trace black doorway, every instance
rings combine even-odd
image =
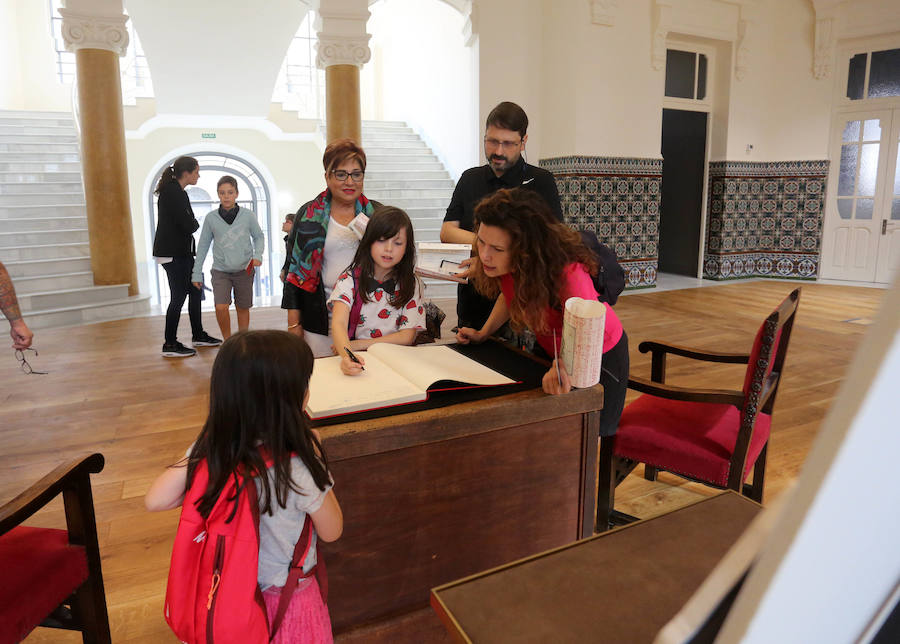
[[[707,113],[703,112],[669,109],[663,109],[661,150],[663,158],[658,253],[658,271],[696,277],[698,273],[698,266],[700,243],[703,184],[706,151]]]

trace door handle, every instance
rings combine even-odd
[[[882,219],[881,234],[884,235],[886,234],[888,230],[892,230],[896,228],[898,224],[898,222],[889,221],[888,219]]]

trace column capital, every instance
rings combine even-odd
[[[370,35],[366,33],[363,37],[357,38],[342,36],[331,36],[320,33],[318,37],[316,65],[320,68],[325,68],[334,65],[353,65],[360,67],[369,61],[371,57],[371,51],[368,45]]]
[[[353,65],[359,68],[371,59],[369,44],[370,35],[365,31],[370,14],[367,0],[320,0],[316,27],[318,41],[316,64],[320,69],[335,65]]]
[[[95,16],[62,8],[58,10],[62,18],[61,33],[68,51],[74,52],[80,49],[96,49],[112,51],[119,56],[125,56],[129,41],[126,23],[129,18],[127,15],[109,16]]]

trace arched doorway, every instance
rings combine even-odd
[[[237,181],[239,193],[238,204],[250,210],[255,214],[266,239],[266,247],[262,265],[257,270],[254,287],[254,299],[272,296],[274,292],[274,276],[278,275],[280,264],[276,267],[274,262],[282,256],[273,251],[273,231],[271,219],[271,191],[263,175],[253,164],[237,155],[219,151],[197,151],[182,153],[197,159],[200,167],[200,178],[196,186],[188,186],[187,191],[194,213],[201,225],[207,213],[217,208],[219,203],[216,193],[216,182],[224,175],[234,176]],[[154,303],[161,304],[169,299],[168,283],[162,267],[154,262],[151,267],[150,284],[154,291]],[[171,164],[179,155],[175,155],[165,161],[153,177],[150,190],[147,196],[151,235],[156,231],[157,199],[153,193],[164,168]],[[213,259],[210,251],[204,264],[204,275],[208,276]],[[211,291],[207,291],[209,296],[204,302],[204,308],[211,308],[212,302]],[[281,243],[280,230],[275,232]]]

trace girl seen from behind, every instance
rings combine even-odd
[[[209,417],[186,457],[166,470],[155,480],[144,501],[151,512],[179,507],[202,462],[208,472],[208,484],[196,507],[200,514],[207,517],[220,494],[233,477],[244,478],[249,471],[257,488],[259,511],[259,550],[257,575],[270,625],[274,618],[293,554],[307,515],[311,518],[315,538],[330,542],[340,537],[343,527],[342,512],[333,491],[327,461],[318,433],[310,428],[302,410],[308,398],[308,385],[313,366],[313,354],[302,339],[284,331],[254,331],[235,334],[221,346],[211,372]],[[332,642],[329,616],[314,576],[300,578],[273,642]],[[309,572],[316,564],[315,548],[311,548],[302,569]]]
[[[383,342],[407,345],[413,345],[418,330],[425,328],[425,314],[422,284],[414,274],[415,262],[415,248],[412,224],[406,213],[399,208],[379,206],[370,220],[351,264],[338,278],[329,300],[332,311],[332,334],[334,349],[342,359],[341,368],[345,375],[359,375],[364,367],[364,358],[356,356],[357,361],[352,360],[348,351],[361,351],[376,343]]]

